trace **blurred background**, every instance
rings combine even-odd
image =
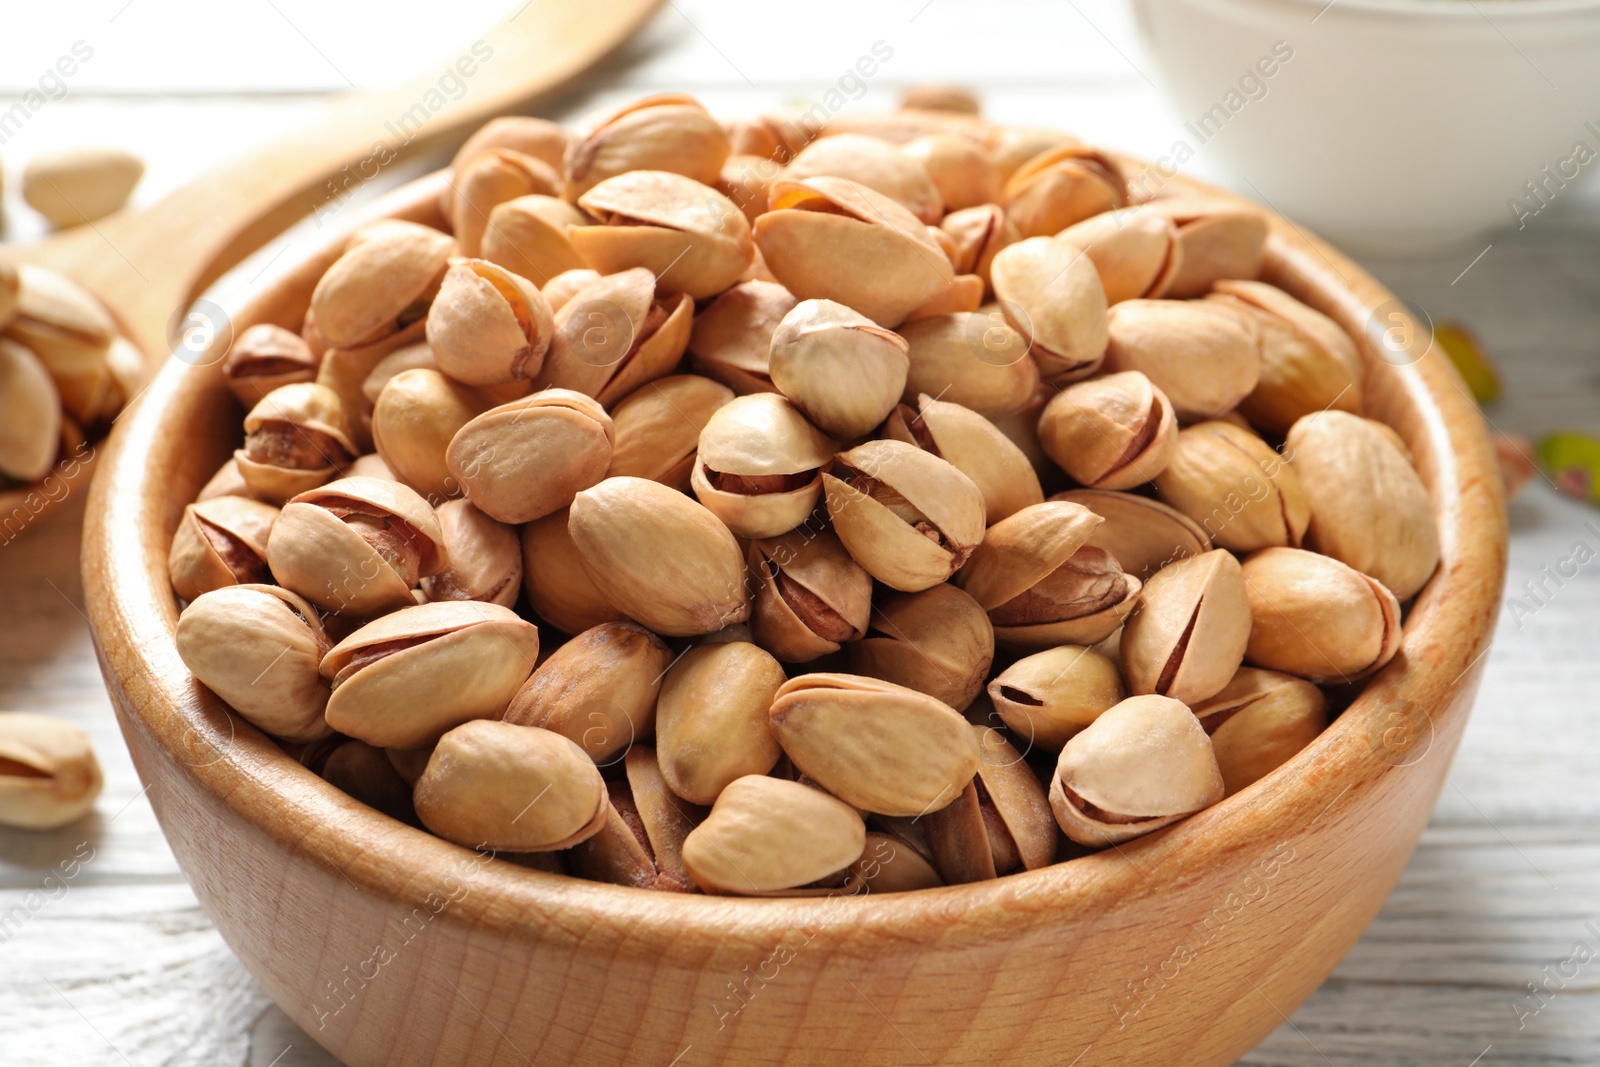
[[[1306,208],[1348,228],[1360,260],[1425,318],[1461,330],[1466,353],[1493,385],[1476,390],[1495,431],[1528,439],[1512,452],[1531,461],[1538,442],[1561,430],[1581,458],[1600,430],[1600,167],[1576,150],[1581,141],[1600,153],[1600,98],[1499,19],[1506,3],[1441,0],[1397,7],[1470,9],[1482,41],[1535,103],[1510,108],[1509,119],[1526,127],[1559,108],[1553,149],[1513,156],[1496,124],[1509,118],[1435,83],[1380,110],[1345,108],[1359,91],[1415,57],[1488,85],[1492,74],[1447,32],[1387,37],[1345,57],[1331,50],[1335,33],[1385,0],[1260,0],[1300,28],[1285,38],[1294,56],[1256,89],[1232,79],[1209,85],[1173,48],[1240,72],[1281,35],[1262,21],[1259,40],[1224,36],[1245,60],[1150,6],[1145,34],[1125,0],[897,0],[760,7],[717,0],[667,0],[645,29],[596,70],[535,112],[568,122],[652,91],[689,91],[724,118],[813,103],[878,41],[893,51],[875,77],[845,86],[848,111],[893,108],[905,85],[937,81],[976,87],[991,120],[1058,128],[1273,202],[1296,193],[1291,162],[1351,144],[1345,192],[1389,168],[1395,180],[1371,199],[1374,218],[1420,217],[1479,178],[1473,159],[1536,182],[1546,196],[1497,177],[1484,188],[1497,228],[1379,245],[1325,196]],[[1429,832],[1389,905],[1334,977],[1243,1063],[1258,1066],[1600,1064],[1600,792],[1592,764],[1600,745],[1600,665],[1600,514],[1590,504],[1600,465],[1535,472],[1512,506],[1512,572],[1482,696]],[[48,526],[0,549],[0,603],[29,617],[26,632],[0,646],[0,707],[61,713],[91,730],[107,773],[107,790],[91,823],[44,836],[0,829],[0,914],[25,904],[29,921],[0,927],[0,1064],[323,1064],[329,1062],[277,1012],[212,930],[174,864],[115,731],[81,613],[73,534],[81,499]],[[145,161],[133,206],[152,204],[216,162],[295,135],[342,92],[398,87],[445,65],[525,0],[334,4],[304,0],[87,0],[72,4],[9,5],[0,39],[0,163],[4,168],[3,241],[31,242],[50,227],[20,196],[27,162],[66,149],[117,147]],[[253,255],[207,295],[224,308],[313,245],[328,220],[309,219]],[[352,194],[352,206],[448,160],[452,143],[387,169]],[[36,906],[42,878],[81,843],[94,853],[81,875]],[[1222,104],[1229,118],[1199,130],[1196,99]],[[1542,175],[1569,162],[1575,177],[1551,184]],[[1563,6],[1561,0],[1520,0],[1531,8]],[[1171,0],[1174,13],[1207,5]]]

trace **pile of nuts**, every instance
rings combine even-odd
[[[573,135],[539,118],[496,119],[460,150],[441,207],[452,231],[391,219],[360,228],[317,284],[302,323],[254,325],[238,337],[222,369],[246,414],[241,447],[184,512],[170,547],[180,654],[197,679],[328,781],[396,819],[543,870],[653,889],[751,895],[889,892],[988,879],[1116,845],[1181,820],[1266,776],[1311,742],[1359,681],[1385,666],[1401,644],[1401,607],[1435,571],[1440,551],[1430,499],[1397,434],[1362,415],[1362,357],[1336,323],[1258,277],[1268,225],[1260,213],[1189,192],[1139,199],[1121,160],[1056,133],[987,124],[956,94],[930,95],[940,106],[836,121],[820,131],[780,116],[723,126],[685,95],[642,99]]]

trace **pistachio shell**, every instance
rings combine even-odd
[[[845,440],[861,437],[876,427],[896,404],[904,390],[909,363],[907,341],[846,307],[828,300],[804,300],[787,313],[772,336],[768,371],[774,386],[824,432]]]
[[[1253,623],[1245,656],[1251,664],[1318,682],[1348,682],[1370,675],[1393,659],[1402,642],[1399,606],[1394,594],[1380,582],[1333,558],[1295,548],[1268,548],[1252,554],[1243,565],[1242,576]]]
[[[843,871],[859,858],[865,846],[865,828],[860,816],[846,804],[806,785],[750,774],[731,783],[722,792],[707,819],[687,835],[683,848],[683,860],[693,880],[707,892],[760,896],[799,888]]]
[[[25,262],[16,265],[16,289],[10,321],[5,327],[7,337],[31,351],[52,375],[62,376],[89,373],[102,367],[116,330],[113,320],[97,299],[77,283],[55,271]]]
[[[486,409],[482,395],[460,384],[439,370],[419,368],[402,371],[391,378],[377,397],[372,416],[372,437],[378,453],[396,477],[431,500],[442,500],[463,491],[446,462],[447,449],[458,432]]]
[[[1001,195],[1002,183],[998,167],[981,146],[970,139],[950,134],[936,134],[913,140],[903,148],[905,154],[922,165],[935,186],[947,213],[998,202]]]
[[[1090,536],[1087,545],[1107,550],[1117,559],[1123,570],[1145,582],[1167,564],[1205,552],[1212,547],[1208,535],[1198,523],[1169,505],[1141,495],[1095,489],[1078,489],[1057,494],[1050,499],[1081,504],[1105,520]]]
[[[360,451],[371,451],[370,422],[372,404],[365,392],[365,385],[391,355],[419,344],[425,344],[425,309],[419,305],[415,310],[419,317],[399,331],[362,345],[328,348],[323,354],[318,368],[317,383],[331,389],[339,398],[350,425],[351,439]],[[519,383],[520,392],[526,393],[526,383]]]
[[[951,262],[959,275],[976,274],[988,285],[992,284],[991,268],[994,257],[1002,249],[1022,239],[1021,235],[998,204],[988,203],[952,211],[938,225],[951,238],[955,252]]]
[[[1156,477],[1156,488],[1162,499],[1202,526],[1216,545],[1241,553],[1275,545],[1299,547],[1311,517],[1301,478],[1287,461],[1251,431],[1220,421],[1201,422],[1180,432],[1170,464]]]
[[[465,424],[450,441],[445,457],[447,468],[472,502],[491,517],[507,523],[527,523],[571,504],[575,495],[602,480],[610,463],[614,430],[611,419],[594,399],[569,389],[551,388],[486,411]]]
[[[656,279],[647,269],[635,268],[604,277],[569,297],[555,317],[555,333],[542,370],[533,387],[570,389],[596,398],[608,407],[647,382],[667,375],[677,364],[687,344],[692,322],[693,303],[684,293],[655,298]]]
[[[1226,688],[1212,698],[1194,706],[1194,712],[1212,738],[1213,747],[1228,795],[1234,794],[1282,765],[1313,741],[1327,725],[1327,700],[1314,684],[1288,675],[1252,668],[1241,668]]]
[[[103,776],[87,735],[74,725],[42,715],[24,712],[0,712],[0,825],[31,830],[51,830],[71,823],[90,811],[103,786]]]
[[[781,285],[766,281],[745,281],[721,294],[696,316],[688,347],[696,370],[723,383],[740,394],[773,390],[769,369],[771,339],[780,322],[799,301]]]
[[[1102,520],[1083,506],[1051,500],[1028,507],[993,525],[955,579],[987,612],[1012,600],[1059,568],[1082,547]]]
[[[1145,584],[1139,605],[1126,621],[1121,638],[1121,658],[1129,690],[1136,694],[1159,694],[1192,704],[1213,696],[1229,682],[1244,657],[1246,644],[1251,640],[1251,602],[1247,597],[1245,580],[1238,561],[1225,550],[1217,549],[1164,566]]]
[[[0,338],[0,477],[27,483],[37,482],[48,474],[58,455],[61,436],[61,402],[48,371],[29,349],[8,339]]]
[[[743,776],[765,774],[777,763],[781,751],[768,723],[768,709],[785,678],[782,668],[770,654],[745,641],[692,648],[671,665],[661,686],[656,725],[661,772],[673,793],[695,804],[711,804],[730,783]]]
[[[972,313],[945,314],[905,323],[898,332],[907,340],[909,364],[903,402],[915,403],[922,393],[967,407],[990,418],[1022,409],[1040,385],[1039,365],[1028,357],[1028,341],[1011,326],[997,307]]]
[[[607,476],[645,477],[681,490],[689,488],[690,472],[695,463],[700,435],[716,411],[734,398],[733,390],[708,378],[688,374],[670,376],[645,384],[621,400],[612,411],[615,441]]]
[[[447,564],[437,573],[423,579],[421,584],[430,601],[459,600],[482,601],[513,608],[521,588],[522,564],[518,535],[514,528],[490,518],[467,500],[446,501],[435,510]]]
[[[828,509],[836,533],[854,558],[880,581],[900,591],[913,592],[938,584],[959,569],[984,536],[983,496],[974,483],[952,465],[916,447],[897,441],[871,441],[836,457],[843,477],[823,474]]]
[[[1022,868],[1033,871],[1053,862],[1056,849],[1056,829],[1046,791],[1020,753],[999,731],[986,726],[972,725],[971,729],[982,757],[978,769],[977,780],[984,805],[999,816],[999,827],[986,818],[992,840],[1002,826],[1009,838],[1008,847],[1015,852]],[[1015,870],[1017,865],[1004,865],[1003,870]]]
[[[1421,478],[1381,424],[1345,412],[1332,410],[1299,419],[1289,431],[1285,451],[1302,487],[1310,511],[1309,536],[1316,549],[1383,583],[1401,600],[1410,599],[1437,569],[1440,556],[1439,536],[1431,499]]]
[[[41,153],[32,157],[24,167],[21,188],[26,202],[58,228],[72,227],[104,218],[123,207],[144,173],[144,162],[137,156],[120,148],[84,147]]]
[[[1195,717],[1180,700],[1148,695],[1128,698],[1102,715],[1063,747],[1050,788],[1050,801],[1060,827],[1074,841],[1094,848],[1127,841],[1170,824],[1221,800],[1225,789],[1209,740]]]
[[[1088,259],[1082,248],[1059,237],[1033,237],[1008,246],[996,254],[990,272],[995,295],[1007,320],[1029,344],[1029,350],[1045,381],[1058,384],[1087,377],[1098,369],[1107,352],[1108,322],[1106,294],[1092,260]]]
[[[766,210],[771,182],[781,173],[781,167],[771,159],[756,155],[736,153],[730,156],[724,164],[715,187],[717,191],[734,203],[751,224]]]
[[[1055,235],[1083,219],[1125,206],[1129,200],[1126,182],[1115,162],[1101,151],[1077,144],[1066,144],[1043,151],[1018,167],[1005,183],[1004,197],[1007,214],[1026,238]]]
[[[481,253],[494,210],[501,204],[530,195],[553,195],[560,191],[560,177],[550,164],[511,148],[489,148],[452,170],[450,181],[448,216],[453,223],[457,246],[464,255],[478,257]]]
[[[566,130],[558,123],[546,119],[520,115],[502,115],[491,119],[479,128],[461,145],[451,163],[452,172],[460,172],[464,165],[493,149],[508,148],[540,160],[556,169],[561,168],[569,138]]]
[[[963,884],[994,879],[1000,873],[1006,873],[1014,866],[1015,850],[1003,826],[996,827],[998,840],[992,840],[976,778],[967,783],[953,802],[922,817],[935,869],[946,884]]]
[[[873,617],[873,626],[864,639],[849,645],[849,663],[852,671],[931,695],[960,712],[966,709],[982,689],[994,656],[994,632],[986,614],[970,596],[954,585],[940,584],[920,592],[895,594],[884,599]]]
[[[416,814],[433,833],[467,847],[529,852],[566,848],[598,833],[609,806],[600,772],[573,742],[549,731],[480,719],[455,727],[441,736],[415,789]]]
[[[539,373],[553,332],[553,315],[545,299],[530,282],[500,266],[483,259],[459,259],[450,266],[426,317],[426,335],[440,370],[464,384],[486,386],[531,379]]]
[[[568,527],[589,578],[612,605],[658,633],[679,636],[713,632],[749,616],[742,555],[732,534],[714,515],[698,503],[658,483],[636,478],[609,478],[578,494],[572,505]]]
[[[397,820],[415,826],[420,824],[413,806],[412,787],[393,766],[384,750],[353,739],[341,739],[336,736],[328,739],[335,747],[323,752],[320,765],[311,768],[327,782],[359,801]]]
[[[1039,438],[1047,453],[1081,485],[1103,489],[1129,489],[1153,479],[1165,469],[1176,451],[1178,436],[1175,413],[1168,398],[1141,373],[1129,370],[1066,386],[1046,407],[1039,422]]]
[[[657,699],[663,677],[672,661],[672,653],[658,637],[634,623],[604,623],[580,634],[554,651],[532,674],[505,710],[504,721],[551,730],[573,740],[596,762],[603,765],[653,731]]]
[[[755,642],[784,662],[805,662],[839,650],[843,642],[859,640],[866,632],[871,612],[872,579],[831,532],[797,529],[778,537],[752,541],[746,557],[755,592],[750,626]]]
[[[944,882],[929,860],[888,834],[870,831],[865,834],[865,844],[861,857],[852,865],[846,891],[866,892],[874,896],[942,886]]]
[[[1141,371],[1168,397],[1181,420],[1191,421],[1221,416],[1234,408],[1256,387],[1260,374],[1260,358],[1251,336],[1240,326],[1235,318],[1209,301],[1127,300],[1112,307],[1108,316],[1109,335],[1105,366],[1108,371]]]
[[[878,680],[839,674],[810,674],[791,679],[780,688],[771,709],[772,727],[785,752],[802,772],[852,806],[887,815],[922,815],[951,803],[977,770],[978,752],[966,722],[947,705],[928,695]]]
[[[940,192],[927,170],[918,159],[897,147],[876,138],[847,132],[813,141],[804,147],[782,171],[781,178],[790,182],[821,176],[844,179],[875,191],[899,203],[924,223],[937,223],[945,212]]]
[[[366,344],[399,331],[410,321],[420,320],[445,271],[454,243],[450,236],[420,224],[396,220],[385,220],[356,231],[345,252],[319,280],[311,298],[310,313],[314,316],[319,337],[330,347],[346,347]]]
[[[953,275],[949,261],[917,217],[893,199],[839,177],[812,177],[800,182],[780,180],[772,185],[769,211],[757,219],[753,235],[766,265],[778,282],[800,299],[829,299],[854,309],[880,325],[892,328],[948,285]]]
[[[248,410],[274,389],[291,383],[314,381],[319,362],[303,339],[291,331],[270,323],[258,323],[243,330],[235,338],[222,367],[229,389]]]
[[[270,502],[281,503],[298,494],[322,484],[353,459],[357,451],[341,399],[332,389],[316,383],[300,382],[281,387],[266,395],[244,419],[245,446],[235,452],[236,467],[253,495]]]
[[[290,591],[267,585],[240,585],[207,592],[195,599],[180,615],[176,633],[177,650],[191,673],[243,717],[270,735],[292,742],[312,741],[331,732],[323,713],[329,698],[328,684],[318,675],[318,665],[330,647],[314,607]]]
[[[599,273],[589,268],[577,268],[564,271],[554,276],[540,290],[549,303],[553,312],[557,312],[579,292],[601,280]]]
[[[638,170],[661,170],[683,175],[709,186],[714,184],[731,148],[724,130],[691,95],[659,94],[638,100],[589,123],[587,131],[571,140],[565,156],[566,197],[574,201],[606,178]]]
[[[1055,751],[1126,696],[1118,666],[1108,657],[1088,647],[1064,645],[1025,657],[997,675],[988,685],[988,692],[1001,719],[1027,747],[1036,745]]]
[[[623,621],[623,614],[611,606],[583,569],[580,555],[568,529],[569,511],[563,509],[521,527],[523,589],[531,606],[541,619],[567,634],[576,634],[602,623]]]
[[[506,608],[478,602],[448,601],[402,608],[365,625],[327,652],[319,666],[322,676],[332,682],[333,691],[327,705],[327,724],[334,729],[384,748],[419,748],[433,743],[453,727],[473,719],[498,718],[534,668],[539,643],[537,628]]]
[[[760,393],[735,398],[712,414],[700,436],[697,455],[690,480],[697,499],[737,535],[750,538],[775,536],[797,527],[811,513],[822,493],[820,469],[828,464],[836,444],[813,427],[792,403],[775,393]]]
[[[1180,269],[1169,283],[1166,295],[1179,300],[1201,296],[1219,279],[1254,279],[1260,271],[1268,229],[1266,217],[1256,209],[1202,198],[1182,196],[1153,200],[1141,209],[1172,219],[1178,228],[1180,245]]]
[[[481,257],[537,284],[544,284],[566,271],[588,268],[588,264],[572,244],[569,233],[570,227],[588,224],[588,217],[566,201],[550,195],[530,194],[497,204],[490,212],[481,245]]]
[[[228,586],[266,583],[271,577],[266,561],[268,534],[279,513],[278,507],[239,496],[225,496],[188,505],[175,531],[167,563],[174,591],[183,599],[193,601],[203,593]]]
[[[1169,219],[1141,207],[1108,212],[1086,219],[1061,232],[1061,238],[1083,248],[1099,273],[1108,303],[1114,305],[1125,300],[1163,297],[1181,266],[1181,247],[1177,226]]]
[[[655,274],[660,287],[701,299],[716,295],[737,282],[754,255],[748,221],[733,202],[711,187],[678,174],[653,170],[637,170],[601,181],[581,196],[578,204],[600,224],[574,226],[567,232],[574,248],[586,263],[606,275],[641,266]]]

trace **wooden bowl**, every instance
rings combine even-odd
[[[1482,421],[1448,362],[1437,353],[1397,367],[1367,351],[1370,411],[1403,434],[1434,497],[1444,562],[1409,614],[1404,650],[1306,751],[1254,787],[1169,829],[1100,854],[990,882],[877,898],[754,900],[660,894],[560,877],[490,860],[384,817],[316,778],[191,679],[173,645],[176,611],[165,562],[180,511],[239,440],[240,411],[225,391],[217,367],[169,363],[134,414],[119,425],[94,488],[83,563],[97,646],[123,731],[164,830],[203,907],[248,968],[307,1033],[350,1064],[811,1065],[845,1064],[1216,1065],[1230,1063],[1288,1017],[1357,940],[1400,874],[1427,821],[1470,711],[1503,584],[1507,532],[1500,483]],[[1360,342],[1389,293],[1339,254],[1275,219],[1265,277],[1338,320]],[[258,296],[235,322],[297,325],[316,279],[337,254],[337,241]],[[382,206],[389,213],[437,225],[438,175],[403,188]]]

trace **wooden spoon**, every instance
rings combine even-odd
[[[154,369],[168,355],[170,326],[208,285],[291,224],[329,201],[328,180],[344,177],[346,167],[362,180],[416,152],[499,114],[555,92],[626,40],[658,6],[660,0],[533,0],[460,53],[473,61],[466,92],[453,101],[440,91],[439,78],[448,71],[459,76],[454,55],[411,85],[383,94],[350,94],[331,103],[325,121],[209,172],[143,211],[126,211],[29,246],[0,248],[0,258],[50,267],[82,283],[101,300]],[[0,493],[0,546],[87,482],[95,451],[91,444],[76,456],[69,456],[40,484]]]

